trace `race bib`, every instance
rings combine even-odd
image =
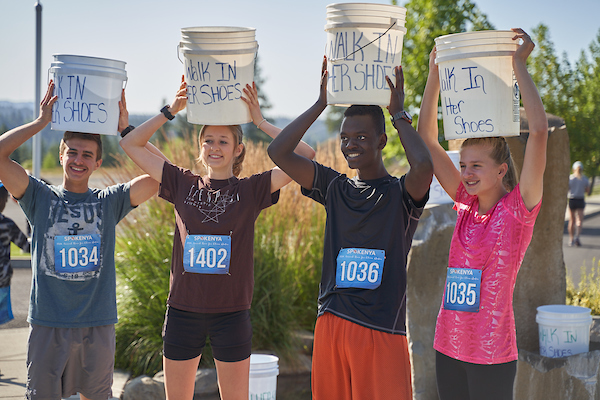
[[[336,286],[342,288],[374,289],[380,286],[381,282],[385,257],[385,250],[380,250],[357,248],[344,248],[339,251],[337,258],[336,277]]]
[[[481,276],[482,270],[477,269],[458,268],[448,268],[447,273],[444,301],[444,309],[450,310],[470,312],[479,312],[480,300]]]
[[[208,274],[229,274],[231,246],[231,237],[226,235],[187,235],[184,247],[183,265],[186,272]]]
[[[80,235],[56,236],[54,240],[55,270],[61,273],[74,273],[81,272],[98,271],[100,266],[99,259],[101,240],[99,235],[95,234],[84,234]]]

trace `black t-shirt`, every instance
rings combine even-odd
[[[302,193],[325,206],[327,214],[318,315],[330,312],[342,318],[369,328],[394,334],[406,334],[405,322],[406,310],[406,260],[418,222],[428,197],[416,205],[405,189],[404,176],[400,179],[390,176],[374,180],[362,181],[357,178],[349,178],[345,175],[315,162],[315,178],[312,190],[302,189]],[[336,273],[338,255],[341,249],[367,249],[358,252],[366,252],[382,250],[386,253],[380,278],[380,285],[373,289],[339,287],[336,283]],[[352,274],[352,278],[357,277],[355,269]]]

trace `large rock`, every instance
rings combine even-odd
[[[524,350],[519,350],[519,359],[517,369],[517,376],[515,381],[514,400],[523,400],[539,399],[550,400],[566,400],[570,399],[583,400],[596,400],[600,398],[598,386],[600,367],[600,351],[595,351],[579,354],[564,358],[549,358]]]
[[[435,353],[433,346],[436,319],[439,311],[445,280],[450,244],[456,220],[456,213],[450,204],[427,208],[421,217],[408,258],[407,317],[408,337],[410,349],[413,384],[413,398],[418,400],[437,399],[437,389],[435,377]]]
[[[130,380],[125,386],[122,396],[122,400],[165,400],[166,396],[165,395],[164,384],[153,379],[145,375],[143,375]]]

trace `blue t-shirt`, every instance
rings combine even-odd
[[[116,224],[132,210],[129,193],[130,184],[117,184],[104,189],[90,189],[84,193],[69,192],[61,186],[50,186],[30,176],[28,188],[19,203],[32,225],[32,283],[28,322],[32,324],[61,328],[78,328],[113,324],[117,322],[115,266],[114,257]]]

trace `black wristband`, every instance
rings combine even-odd
[[[166,105],[160,111],[167,119],[172,120],[176,117],[172,115],[168,109],[168,107],[170,106]]]
[[[123,138],[130,132],[136,128],[132,125],[128,125],[120,134],[121,138]]]

